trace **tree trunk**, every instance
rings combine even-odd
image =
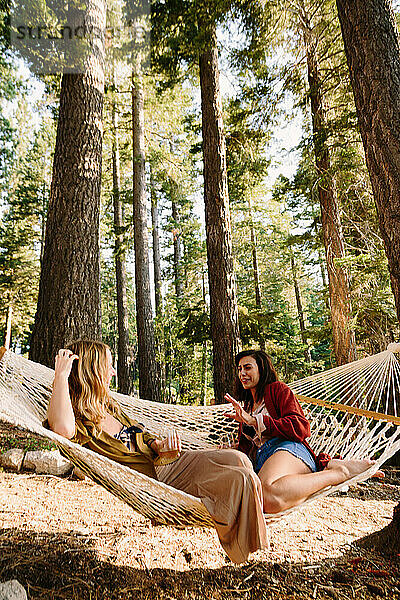
[[[207,402],[207,396],[208,374],[208,341],[204,339],[203,343],[202,354],[202,361],[201,384],[201,401],[203,406],[206,406]],[[206,284],[206,276],[203,268],[202,270],[202,295],[204,312],[207,313],[207,304],[206,299],[207,295]]]
[[[172,177],[169,177],[169,184],[173,224],[173,245],[174,251],[173,256],[175,293],[178,303],[182,296],[182,255],[181,240],[180,221],[178,195],[178,185]],[[171,141],[170,143],[170,148],[171,154],[174,154],[175,146]]]
[[[132,81],[133,148],[133,192],[134,226],[135,270],[137,332],[138,342],[139,388],[140,397],[156,401],[160,401],[160,381],[159,370],[156,359],[156,350],[151,300],[148,239],[146,195],[145,184],[144,116],[144,96],[141,78],[138,70],[133,72]]]
[[[338,200],[331,172],[331,167],[329,151],[326,142],[326,130],[324,109],[320,90],[321,86],[320,78],[316,56],[316,49],[312,39],[312,29],[305,31],[304,36],[307,60],[309,91],[311,106],[315,159],[318,176],[318,192],[321,210],[322,231],[326,255],[329,287],[332,329],[334,349],[337,365],[341,365],[356,360],[355,336],[351,328],[351,305],[349,283],[346,269],[336,264],[336,259],[341,259],[345,257],[344,245]]]
[[[199,60],[201,93],[204,170],[204,190],[210,305],[211,336],[213,345],[214,391],[217,402],[222,402],[225,393],[233,391],[235,376],[234,356],[238,352],[240,343],[235,283],[233,267],[231,229],[230,214],[227,181],[225,140],[223,131],[222,106],[219,84],[218,59],[215,30],[210,33],[209,49],[202,53]]]
[[[102,152],[102,115],[104,91],[104,48],[99,47],[87,63],[85,73],[64,74],[61,83],[60,105],[49,203],[37,309],[30,347],[30,358],[49,366],[54,366],[55,353],[68,342],[78,338],[100,338],[100,275],[99,252],[99,218]],[[105,28],[105,4],[103,0],[92,0],[88,10],[88,19],[103,32]]]
[[[311,363],[311,357],[307,339],[307,334],[305,325],[304,314],[301,298],[300,290],[297,277],[297,273],[295,261],[293,254],[291,254],[291,267],[297,308],[300,331],[302,341],[304,348],[304,355],[306,363]]]
[[[257,308],[261,309],[261,298],[259,278],[259,272],[257,250],[256,237],[254,229],[253,216],[253,209],[251,199],[249,195],[248,200],[250,231],[252,252],[253,266],[253,275],[255,291],[255,303]]]
[[[259,269],[258,262],[257,243],[253,220],[253,210],[252,203],[250,195],[248,197],[249,218],[250,230],[250,235],[252,251],[253,275],[255,295],[255,304],[258,310],[261,311],[261,294],[260,290]],[[259,341],[260,349],[265,351],[265,339],[260,336]]]
[[[160,316],[162,313],[161,277],[161,263],[160,254],[159,231],[159,226],[158,203],[154,180],[151,175],[150,190],[151,188],[151,206],[152,228],[153,250],[154,283],[155,293],[155,303],[156,315]]]
[[[400,48],[399,35],[391,3],[387,0],[351,1],[337,0],[337,6],[361,134],[378,215],[380,229],[388,261],[391,283],[396,305],[398,318],[400,319],[400,131]]]
[[[117,312],[118,343],[117,348],[117,374],[118,392],[126,394],[130,394],[132,390],[132,384],[129,374],[129,332],[127,298],[126,259],[124,250],[123,217],[122,204],[120,194],[120,159],[118,133],[118,117],[116,103],[113,99],[112,108],[112,133],[113,137],[112,146],[113,188],[113,196],[115,239],[115,246],[114,250],[115,258],[116,280]]]
[[[201,404],[206,407],[207,404],[207,371],[208,349],[208,344],[206,339],[203,343],[202,352],[201,380]]]
[[[178,300],[182,297],[182,282],[181,271],[182,255],[180,235],[179,210],[177,202],[177,184],[171,180],[170,181],[172,211],[172,217],[174,224],[173,234],[174,258],[174,271],[175,293]]]
[[[399,35],[391,4],[388,0],[372,0],[363,3],[358,0],[351,2],[337,1],[337,6],[362,140],[379,220],[379,225],[385,248],[398,318],[400,319],[400,229],[399,223],[400,207],[400,50]],[[400,504],[395,509],[392,523],[382,530],[364,539],[362,544],[386,552],[400,552]]]
[[[40,217],[41,238],[40,241],[40,263],[42,266],[43,259],[45,239],[46,221],[46,214],[47,210],[46,203],[46,196],[47,192],[45,183],[43,187],[42,204],[42,211]],[[45,179],[45,167],[43,170],[43,176]]]
[[[155,300],[155,307],[157,320],[156,339],[158,350],[160,374],[160,399],[165,402],[166,390],[166,372],[165,349],[165,340],[164,327],[161,320],[163,308],[162,309],[161,268],[159,229],[159,221],[158,202],[155,184],[152,174],[152,168],[150,164],[150,179],[151,201],[152,234],[153,244],[153,258],[154,278]]]
[[[383,554],[390,555],[398,554],[400,547],[400,502],[394,509],[393,518],[392,522],[383,529],[356,541],[356,544],[364,548],[377,551]]]
[[[4,342],[3,346],[7,349],[11,348],[10,347],[11,340],[12,324],[12,311],[13,313],[11,300],[10,298],[7,313],[5,332]]]

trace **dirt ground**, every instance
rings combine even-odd
[[[322,499],[273,526],[270,533],[270,549],[255,553],[247,563],[236,567],[226,557],[213,530],[197,528],[178,529],[162,526],[156,526],[90,480],[79,481],[51,476],[0,471],[0,581],[18,579],[32,599],[107,600],[182,600],[237,600],[292,599],[300,600],[333,598],[340,599],[400,598],[400,555],[389,558],[358,548],[353,542],[387,525],[391,520],[394,507],[400,499],[400,487],[392,471],[385,482],[373,481],[350,488],[347,494]],[[21,433],[0,428],[0,449],[12,445],[37,447],[41,442]]]

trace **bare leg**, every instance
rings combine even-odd
[[[299,459],[288,452],[281,450],[272,455],[265,463],[258,474],[262,483],[265,513],[277,513],[297,505],[314,493],[328,486],[336,485],[345,481],[351,477],[361,473],[369,468],[373,462],[369,460],[331,460],[325,470],[314,473]],[[377,476],[383,476],[383,473],[378,471]]]

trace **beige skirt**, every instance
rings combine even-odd
[[[156,467],[157,478],[167,484],[199,498],[205,506],[214,520],[220,543],[232,561],[238,563],[246,561],[250,553],[267,546],[267,534],[263,510],[263,500],[261,483],[246,455],[239,451],[230,449],[216,450],[204,450],[186,451],[174,462],[168,465]]]

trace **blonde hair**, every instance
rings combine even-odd
[[[101,430],[100,424],[102,420],[109,413],[120,415],[120,410],[117,403],[109,393],[108,380],[108,373],[107,350],[111,350],[106,344],[97,341],[81,339],[65,346],[78,356],[78,360],[74,360],[68,382],[72,406],[75,416],[92,421],[99,430]]]

